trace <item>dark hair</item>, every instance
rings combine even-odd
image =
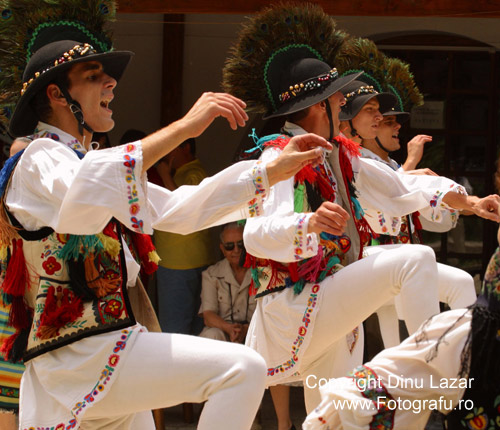
[[[291,122],[296,124],[302,120],[308,115],[310,108],[311,107],[306,108],[288,115],[287,117],[287,121]]]
[[[99,146],[99,149],[111,148],[111,143],[108,135],[107,132],[94,132],[92,137],[92,141],[101,143],[100,142],[101,139],[104,139],[104,142],[102,146]]]
[[[196,142],[194,138],[190,138],[188,139],[179,145],[180,147],[184,147],[187,145],[191,146],[190,147],[190,152],[192,156],[195,156],[196,154]]]
[[[52,108],[50,104],[50,101],[47,95],[47,87],[52,84],[55,84],[59,87],[65,86],[64,87],[69,90],[70,86],[70,81],[68,76],[71,69],[69,69],[55,76],[53,80],[46,85],[36,93],[30,102],[30,104],[39,120],[44,122],[48,122],[52,114]]]
[[[128,129],[122,136],[120,140],[120,145],[140,140],[145,137],[146,137],[146,133],[142,131],[135,129]]]

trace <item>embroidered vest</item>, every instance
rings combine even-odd
[[[127,294],[127,273],[124,252],[121,245],[122,234],[133,256],[142,263],[146,273],[151,274],[157,267],[157,258],[149,236],[122,229],[119,221],[111,220],[102,232],[96,235],[78,235],[60,234],[47,227],[34,231],[26,231],[5,207],[4,196],[8,181],[20,156],[20,152],[16,157],[9,159],[0,174],[0,195],[2,199],[0,214],[0,280],[2,299],[9,309],[9,324],[17,331],[3,343],[1,351],[9,361],[29,360],[42,354],[86,337],[127,327],[136,323]]]
[[[323,232],[319,238],[318,252],[316,256],[308,259],[301,259],[300,254],[305,244],[306,236],[302,226],[304,218],[299,219],[296,235],[295,263],[281,263],[273,260],[257,258],[247,254],[246,266],[251,268],[253,292],[259,297],[293,286],[296,294],[300,293],[307,282],[320,282],[327,276],[331,275],[352,262],[360,258],[362,245],[367,244],[370,238],[369,227],[363,217],[363,213],[356,199],[351,162],[351,157],[359,157],[359,152],[355,143],[339,136],[334,141],[334,149],[330,157],[333,172],[329,172],[329,166],[320,165],[315,168],[307,166],[296,174],[294,184],[294,211],[300,213],[314,212],[325,201],[341,201],[344,208],[351,214],[346,233],[341,236],[334,236]],[[288,144],[290,137],[281,136],[269,141],[264,145],[282,148]]]

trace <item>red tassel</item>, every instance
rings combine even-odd
[[[292,282],[296,283],[299,279],[300,278],[298,272],[298,266],[296,262],[294,262],[288,264],[288,269],[290,274],[290,278],[292,281]]]
[[[307,181],[311,184],[312,184],[316,181],[317,177],[318,176],[316,171],[309,165],[308,165],[304,167],[295,175],[295,181],[302,184],[303,183]]]
[[[118,236],[114,229],[115,225],[114,222],[110,221],[106,226],[103,231],[103,234],[114,239],[119,240]]]
[[[24,296],[29,277],[25,261],[23,250],[23,243],[22,239],[14,239],[12,242],[12,254],[7,267],[4,281],[2,287],[4,293],[14,296]]]
[[[412,218],[413,224],[415,228],[417,231],[418,233],[421,229],[422,231],[422,225],[419,219],[419,217],[420,213],[417,211],[411,214]]]
[[[334,137],[336,141],[341,144],[341,146],[345,148],[349,154],[353,157],[359,157],[361,156],[360,149],[360,145],[357,143],[343,136],[338,135],[340,136]]]
[[[24,301],[24,297],[13,297],[10,310],[9,317],[9,325],[17,329],[22,329],[29,328],[31,324],[31,316],[26,305]]]
[[[37,336],[42,339],[47,339],[55,336],[60,328],[69,323],[75,320],[83,315],[83,305],[82,301],[68,290],[58,291],[56,294],[56,290],[53,286],[48,289],[45,305],[45,310],[40,319],[40,325],[37,331]]]
[[[150,253],[157,251],[154,246],[150,236],[146,234],[132,233],[131,235],[134,246],[139,256],[141,264],[144,269],[145,273],[149,275],[153,273],[158,269],[158,265],[154,262],[150,260]]]
[[[265,147],[276,147],[282,149],[288,144],[291,138],[287,136],[282,135],[277,138],[277,139],[269,141],[264,144]]]

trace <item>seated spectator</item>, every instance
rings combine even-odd
[[[203,315],[205,326],[199,336],[212,339],[243,343],[247,332],[249,322],[255,309],[255,297],[248,294],[251,280],[250,271],[239,264],[243,249],[243,227],[234,222],[225,225],[221,231],[220,240],[220,248],[225,258],[207,269],[202,274],[201,306],[200,311]]]

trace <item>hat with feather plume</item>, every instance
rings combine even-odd
[[[114,51],[112,47],[111,34],[104,26],[114,19],[116,11],[115,1],[108,0],[0,0],[0,89],[3,97],[0,103],[0,122],[9,121],[9,133],[14,136],[24,136],[33,133],[39,119],[32,106],[33,97],[50,83],[55,82],[74,64],[83,62],[96,61],[101,63],[105,72],[118,81],[134,53],[127,51]],[[81,119],[76,119],[84,122],[82,113]]]
[[[240,32],[237,42],[231,49],[223,71],[223,89],[246,101],[248,110],[265,114],[263,119],[287,115],[304,109],[326,99],[356,78],[356,76],[340,77],[334,67],[337,54],[347,35],[343,32],[336,29],[335,21],[317,5],[306,3],[280,3],[266,8],[249,19]]]
[[[409,112],[414,105],[418,106],[423,104],[423,97],[415,83],[408,64],[396,58],[390,58],[380,51],[372,40],[364,38],[349,37],[344,43],[337,58],[337,67],[341,76],[348,76],[353,73],[364,72],[358,79],[380,94],[390,94],[394,101],[389,107],[387,103],[381,103],[381,111],[384,116],[397,115],[399,121],[403,122],[409,118]],[[340,119],[348,119],[349,115],[352,119],[352,106],[348,101],[343,108]],[[382,100],[382,96],[377,97]]]

